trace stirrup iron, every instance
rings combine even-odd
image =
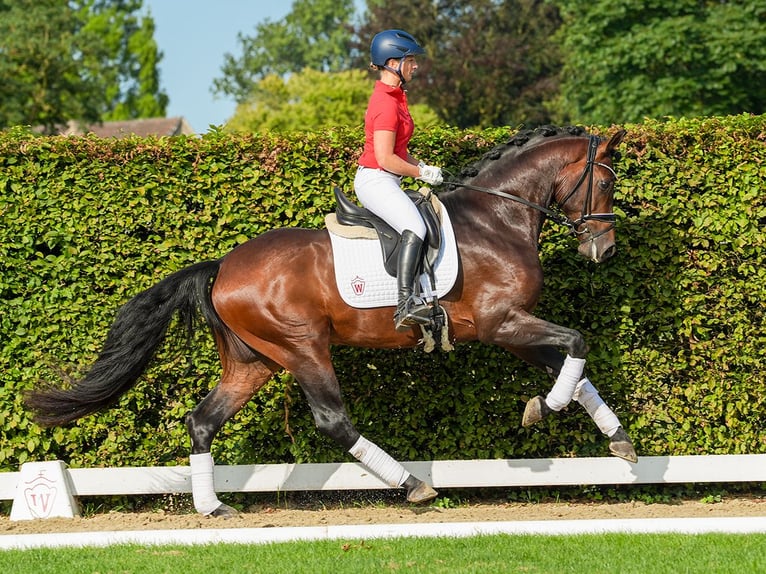
[[[426,325],[430,323],[431,308],[418,297],[411,296],[398,306],[394,316],[395,330],[398,332],[403,332],[416,325]]]

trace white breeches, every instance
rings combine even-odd
[[[401,188],[401,177],[379,169],[359,168],[356,174],[354,182],[354,187],[356,195],[364,207],[380,217],[395,229],[400,234],[405,230],[410,230],[422,240],[426,233],[426,227],[415,205],[404,192]]]

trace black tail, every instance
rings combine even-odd
[[[63,425],[115,403],[120,396],[133,386],[149,365],[163,339],[176,312],[187,325],[191,325],[198,308],[212,329],[220,333],[226,332],[226,328],[213,309],[210,293],[212,281],[217,275],[220,265],[219,261],[209,261],[194,265],[173,274],[129,301],[120,309],[97,359],[83,378],[67,389],[52,387],[31,391],[25,397],[26,406],[34,412],[34,420],[45,427]]]

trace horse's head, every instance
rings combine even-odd
[[[615,216],[612,210],[616,175],[612,167],[612,161],[616,153],[616,148],[626,134],[625,130],[619,130],[607,142],[595,136],[589,136],[587,152],[575,162],[567,164],[560,172],[555,184],[554,199],[573,223],[572,229],[579,241],[578,251],[581,255],[598,263],[604,261],[614,255],[616,251],[614,226]]]
[[[619,130],[607,141],[594,135],[583,137],[585,129],[575,126],[564,128],[544,126],[533,130],[520,131],[510,141],[487,152],[480,161],[460,171],[463,180],[449,182],[451,192],[461,187],[512,201],[506,205],[512,214],[500,208],[495,200],[494,209],[505,221],[516,220],[533,209],[544,214],[538,217],[540,226],[544,215],[569,227],[580,242],[578,250],[581,255],[596,262],[604,261],[616,253],[614,226],[613,198],[616,176],[611,164],[626,132]],[[551,202],[556,202],[566,216],[562,217],[548,207]]]

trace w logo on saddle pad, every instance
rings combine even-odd
[[[354,295],[359,296],[363,296],[364,294],[366,283],[364,279],[357,276],[351,281],[351,285]]]
[[[331,240],[333,252],[337,287],[344,301],[349,305],[356,308],[369,308],[395,306],[397,302],[397,281],[385,269],[380,243],[374,230],[369,228],[339,225],[333,212],[327,216],[326,222]],[[441,230],[442,239],[439,253],[434,265],[436,284],[436,297],[443,297],[453,287],[458,273],[457,247],[451,223],[446,210],[441,208]],[[429,298],[433,295],[428,277],[424,274],[421,278],[424,296]]]

